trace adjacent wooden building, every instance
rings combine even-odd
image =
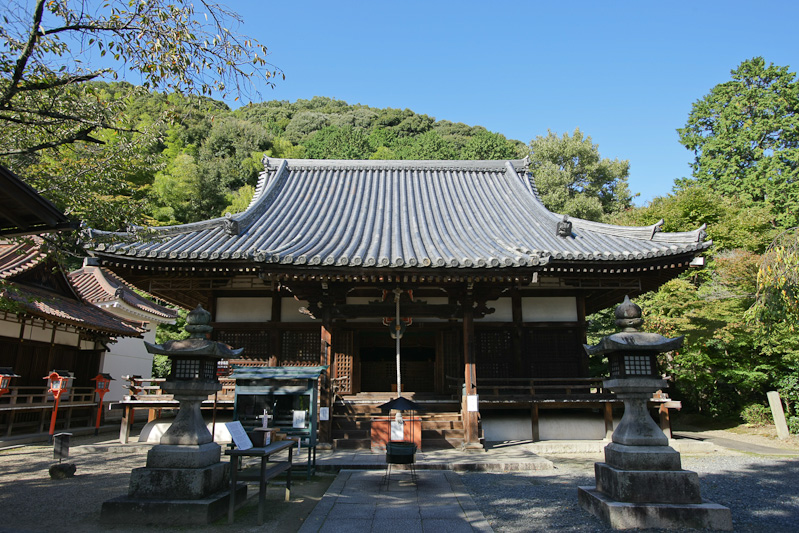
[[[585,394],[602,392],[579,378],[588,378],[588,362],[583,347],[588,314],[655,288],[688,268],[692,260],[710,245],[703,227],[686,233],[662,233],[661,223],[645,227],[621,227],[565,217],[548,211],[540,201],[526,161],[355,161],[266,159],[255,196],[245,212],[191,224],[122,234],[91,232],[91,251],[104,265],[147,292],[187,308],[201,304],[213,313],[216,339],[244,349],[248,358],[273,366],[331,365],[322,381],[320,403],[333,407],[334,420],[320,423],[320,440],[352,443],[365,428],[359,423],[337,425],[336,418],[364,413],[391,394],[396,380],[395,344],[386,325],[395,314],[397,293],[405,329],[401,350],[403,391],[432,410],[455,412],[463,425],[462,438],[466,446],[479,446],[479,416],[488,409],[520,409],[535,420],[535,400],[571,393],[563,378],[583,387]],[[478,411],[469,411],[466,398],[479,394]]]

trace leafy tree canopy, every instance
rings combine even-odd
[[[745,207],[740,199],[728,197],[701,185],[695,184],[694,186],[683,188],[668,196],[657,197],[644,207],[626,210],[609,217],[608,221],[615,224],[630,226],[646,226],[664,220],[663,231],[672,232],[692,231],[706,223],[708,233],[714,244],[714,251],[741,249],[761,254],[772,238],[773,230],[770,223],[770,214],[767,208],[760,206]]]
[[[258,85],[269,85],[277,71],[265,61],[266,47],[235,32],[239,19],[235,13],[205,0],[194,3],[182,0],[111,0],[101,3],[88,0],[11,0],[0,7],[3,23],[0,36],[0,159],[8,166],[67,213],[97,228],[117,229],[141,221],[148,208],[149,190],[160,164],[161,140],[169,126],[185,110],[186,94],[207,107],[209,100],[200,97],[211,93],[249,95],[257,92]],[[131,74],[140,85],[98,83],[99,79],[124,77]],[[190,152],[198,134],[187,129],[182,138],[185,149]],[[172,94],[150,97],[149,90],[164,89]],[[233,180],[243,185],[240,171]]]
[[[571,136],[566,132],[561,138],[551,131],[545,136],[538,136],[530,142],[531,168],[541,200],[551,211],[591,220],[599,220],[608,215],[630,207],[633,197],[628,188],[629,162],[601,158],[597,145],[593,144],[590,136],[586,137],[577,128]]]
[[[162,89],[186,94],[239,93],[249,91],[258,80],[268,83],[276,72],[266,61],[266,47],[233,31],[239,20],[234,12],[206,1],[161,0],[145,1],[110,0],[101,4],[87,0],[39,0],[34,3],[13,0],[1,10],[4,22],[0,33],[4,45],[0,50],[0,124],[14,131],[13,143],[1,143],[0,155],[32,153],[42,149],[80,141],[99,142],[95,132],[104,127],[119,127],[115,120],[119,107],[97,97],[85,82],[106,77],[117,78],[125,70],[136,73],[145,89]]]
[[[788,68],[767,64],[761,56],[743,62],[731,72],[732,80],[715,86],[706,96],[694,103],[685,128],[678,130],[681,143],[695,154],[693,166],[693,179],[727,196],[738,196],[747,205],[767,205],[777,226],[785,228],[799,225],[799,82]]]

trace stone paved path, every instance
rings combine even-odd
[[[412,483],[410,471],[402,470],[393,472],[388,486],[382,482],[385,471],[371,470],[343,470],[302,526],[299,533],[348,533],[382,532],[420,533],[433,531],[458,533],[463,532],[492,532],[491,527],[477,507],[457,474],[450,471],[418,470],[416,483]]]

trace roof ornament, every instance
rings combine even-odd
[[[568,215],[564,215],[562,221],[558,222],[557,227],[557,236],[565,238],[572,236],[572,222],[568,220]]]
[[[653,225],[652,231],[652,235],[650,236],[650,240],[652,240],[656,234],[663,231],[664,219],[660,219],[658,222]]]
[[[697,242],[701,243],[704,242],[708,235],[706,231],[707,225],[708,224],[703,224],[697,231]]]
[[[234,236],[238,236],[240,233],[240,228],[239,221],[233,218],[232,214],[228,212],[225,214],[224,227],[224,231],[229,235]]]

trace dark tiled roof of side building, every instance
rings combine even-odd
[[[156,303],[134,291],[130,285],[107,269],[89,264],[69,274],[69,280],[83,299],[93,304],[121,301],[145,315],[151,315],[173,321],[177,316],[177,311]]]
[[[6,284],[0,288],[0,297],[13,303],[12,310],[16,312],[47,320],[113,336],[139,337],[144,330],[139,323],[123,320],[108,312],[78,299],[75,294],[68,290],[61,292],[53,288],[33,283],[29,280],[22,281],[18,278],[25,278],[36,268],[51,270],[46,257],[34,238],[19,242],[0,242],[0,277]],[[68,281],[64,280],[63,287],[69,287]],[[58,271],[52,276],[62,276]]]

